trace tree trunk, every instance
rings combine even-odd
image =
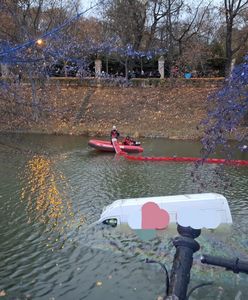
[[[128,79],[128,58],[126,58],[125,63],[125,77],[127,81]]]
[[[226,77],[229,76],[231,68],[232,58],[232,25],[230,22],[228,25],[227,23],[226,36],[226,58],[225,69],[225,73]]]

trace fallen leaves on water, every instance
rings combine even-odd
[[[96,281],[96,286],[102,286],[103,283],[100,281]]]
[[[6,296],[6,292],[4,290],[0,290],[0,297]]]

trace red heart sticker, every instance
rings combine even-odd
[[[170,220],[169,213],[165,210],[160,208],[156,203],[152,202],[146,202],[142,207],[142,229],[157,229],[161,230],[166,228],[169,224],[169,218]]]

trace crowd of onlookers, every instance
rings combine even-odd
[[[137,78],[160,78],[160,74],[159,71],[148,71],[146,72],[137,70],[133,71],[128,71],[127,77],[128,79]],[[114,73],[112,72],[108,73],[104,71],[102,71],[100,75],[99,73],[97,77],[108,78],[125,77],[125,74],[121,71],[122,72],[118,72],[118,71]],[[94,74],[93,74],[94,76],[96,75]]]
[[[146,71],[138,69],[133,70],[129,70],[127,75],[122,71],[113,71],[111,68],[109,72],[103,70],[97,74],[92,70],[88,68],[79,67],[74,63],[68,64],[54,63],[49,66],[45,66],[41,72],[43,76],[48,77],[75,77],[82,78],[93,77],[114,79],[115,78],[125,78],[129,79],[138,78],[160,78],[161,76],[158,70],[150,70]],[[202,71],[190,70],[190,71],[186,68],[180,68],[175,64],[169,71],[165,69],[165,77],[180,78],[184,78],[188,79],[190,78],[213,77],[220,77],[219,71],[210,70]],[[8,77],[14,78],[15,82],[21,82],[23,76],[22,71],[20,69],[13,71],[9,71]],[[2,73],[0,71],[0,77],[2,77]]]

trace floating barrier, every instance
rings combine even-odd
[[[157,162],[155,161],[174,162],[197,162],[201,163],[218,164],[235,165],[248,166],[248,161],[246,160],[234,160],[214,158],[206,158],[186,157],[153,157],[139,156],[129,155],[121,149],[117,141],[117,139],[113,138],[112,141],[113,146],[115,150],[116,154],[123,156],[127,159],[129,160],[144,161],[152,161]]]
[[[144,161],[152,161],[157,162],[155,161],[174,162],[199,162],[213,164],[218,164],[235,165],[239,165],[248,166],[248,161],[246,160],[230,160],[226,159],[210,158],[204,158],[206,159],[191,157],[148,157],[140,156],[128,155],[125,153],[119,153],[124,157],[129,160]]]
[[[121,155],[125,155],[126,153],[123,151],[122,150],[120,147],[120,146],[116,138],[112,138],[112,144],[116,153],[117,154]]]

